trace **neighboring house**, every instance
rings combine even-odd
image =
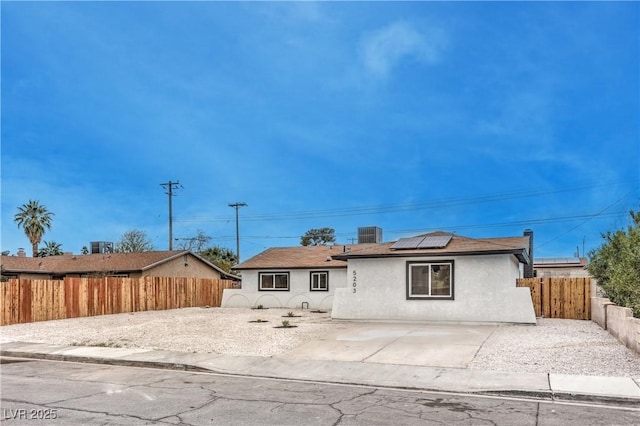
[[[234,270],[242,271],[242,289],[224,290],[222,307],[255,307],[259,305],[266,307],[279,307],[300,308],[304,302],[311,308],[320,309],[331,309],[335,289],[347,286],[347,261],[336,260],[333,256],[358,246],[368,246],[373,244],[362,244],[358,245],[326,245],[271,248],[235,266]]]
[[[536,276],[542,278],[570,278],[591,277],[587,269],[587,263],[586,258],[575,258],[536,258],[534,262],[534,269],[536,272]]]
[[[209,278],[239,280],[237,276],[229,274],[204,258],[189,251],[153,251],[149,252],[125,253],[105,253],[82,255],[67,254],[58,256],[39,257],[13,256],[1,256],[2,268],[2,275],[9,278],[30,279],[62,279],[66,277],[80,277],[113,276],[136,278],[147,276],[168,277]]]
[[[535,323],[536,319],[529,289],[516,287],[516,279],[524,276],[526,267],[531,266],[530,251],[532,236],[530,232],[526,236],[505,238],[473,239],[448,233],[438,232],[398,240],[390,243],[337,246],[299,247],[270,249],[237,266],[242,272],[243,285],[241,290],[224,290],[222,306],[301,307],[302,302],[307,302],[311,308],[332,308],[332,318],[366,320],[413,320],[434,321]]]

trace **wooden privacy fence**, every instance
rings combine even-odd
[[[591,295],[590,278],[535,278],[517,279],[517,287],[529,287],[530,289],[536,317],[570,319],[582,319],[587,320],[591,319]]]
[[[232,280],[163,277],[145,277],[137,279],[116,277],[104,278],[66,278],[62,280],[37,280],[15,279],[0,283],[0,295],[2,299],[0,321],[1,325],[110,314],[152,310],[160,310],[201,306],[220,307],[223,290],[232,287]]]

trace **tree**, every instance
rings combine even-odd
[[[9,280],[9,277],[5,275],[5,269],[4,265],[0,265],[0,282],[5,282]]]
[[[83,255],[87,255],[89,254],[89,250],[88,250],[87,246],[83,246],[81,250],[81,254]]]
[[[589,252],[589,262],[588,269],[592,276],[598,280],[598,284],[610,300],[615,303],[632,309],[635,317],[640,319],[640,212],[635,213],[630,211],[631,223],[626,230],[619,230],[615,232],[609,231],[602,235],[604,242],[600,248]]]
[[[335,242],[335,230],[332,228],[325,227],[318,229],[311,229],[306,232],[301,238],[300,242],[302,246],[310,246],[325,245],[329,243]]]
[[[37,257],[38,251],[38,247],[46,230],[51,228],[51,224],[53,213],[49,212],[45,206],[40,205],[38,201],[29,200],[29,202],[18,208],[18,213],[14,215],[14,220],[17,224],[18,228],[22,227],[27,237],[32,245],[32,256]]]
[[[153,244],[144,231],[132,229],[124,233],[116,244],[114,251],[118,253],[146,252],[155,250]]]
[[[227,248],[216,246],[212,246],[214,247],[209,247],[198,253],[198,254],[223,270],[228,273],[231,273],[232,266],[236,265],[238,261],[237,254],[232,250]]]
[[[62,245],[53,241],[48,242],[44,241],[45,246],[38,251],[38,257],[44,257],[62,255],[63,253],[61,247]]]
[[[212,237],[206,235],[202,230],[198,229],[196,236],[187,238],[180,238],[181,242],[178,247],[182,250],[189,250],[199,255],[220,268],[226,272],[231,273],[231,267],[238,263],[238,258],[236,253],[230,249],[218,246],[206,246],[212,239]]]
[[[199,253],[205,249],[205,246],[212,238],[206,235],[202,230],[198,229],[196,237],[184,238],[180,238],[181,242],[178,247],[182,250],[189,250],[195,253]]]

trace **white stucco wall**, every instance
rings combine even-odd
[[[483,256],[463,256],[443,258],[405,258],[349,259],[347,273],[348,287],[336,289],[332,311],[332,317],[338,319],[379,320],[414,320],[468,322],[491,322],[530,323],[534,324],[536,320],[529,288],[516,288],[516,279],[522,275],[519,262],[511,255],[485,255]],[[454,260],[454,300],[406,300],[406,261],[442,261]],[[353,284],[355,274],[355,293]]]
[[[346,268],[334,269],[317,269],[278,270],[278,272],[290,272],[290,291],[259,291],[259,272],[275,272],[273,271],[266,271],[248,270],[242,271],[242,289],[224,289],[221,307],[255,307],[259,305],[274,308],[300,308],[303,302],[307,302],[310,309],[331,309],[335,290],[339,288],[345,288],[347,284],[346,278],[347,272]],[[310,271],[329,271],[329,291],[310,291]]]

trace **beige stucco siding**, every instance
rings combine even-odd
[[[589,277],[590,275],[588,271],[581,266],[577,267],[536,267],[535,269],[537,277],[542,278],[560,278],[564,277],[568,278],[572,278]]]
[[[141,276],[174,277],[199,278],[215,278],[220,279],[221,274],[207,265],[196,257],[189,254],[185,254],[176,258],[149,269],[142,272]],[[130,274],[132,278],[135,278],[134,274]]]

